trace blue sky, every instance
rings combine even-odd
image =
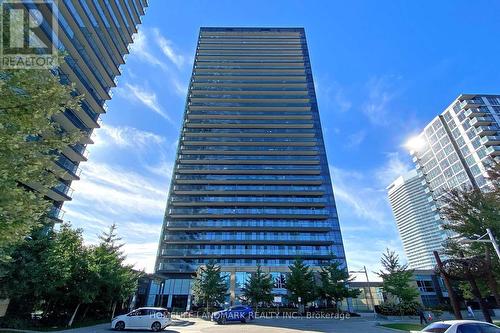
[[[397,250],[405,258],[384,188],[398,175],[412,167],[411,161],[403,146],[405,141],[439,113],[461,93],[500,93],[499,61],[500,2],[494,1],[268,1],[169,1],[151,0],[149,7],[118,81],[107,114],[103,116],[104,126],[95,132],[95,145],[90,146],[89,162],[81,164],[82,180],[73,183],[73,201],[65,205],[65,219],[84,229],[86,241],[94,243],[98,234],[114,222],[125,242],[128,262],[152,272],[158,242],[198,32],[200,26],[305,26],[322,123],[349,267],[356,270],[365,265],[372,271],[377,270],[381,253],[387,247]]]

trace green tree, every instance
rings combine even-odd
[[[263,272],[259,264],[256,271],[252,273],[250,277],[246,282],[242,291],[245,299],[249,301],[256,310],[257,311],[258,304],[262,302],[267,303],[271,302],[273,298],[272,294],[273,284],[273,280],[270,274]]]
[[[400,303],[409,303],[414,302],[419,295],[419,293],[415,286],[412,285],[413,275],[413,270],[408,269],[408,265],[399,263],[399,256],[393,251],[386,249],[386,252],[382,254],[381,262],[383,269],[376,274],[383,279],[383,290],[397,298]]]
[[[137,282],[143,272],[134,271],[132,266],[124,263],[126,258],[121,250],[124,244],[120,243],[121,239],[116,232],[117,226],[112,223],[108,232],[104,232],[99,236],[100,242],[96,247],[91,248],[92,259],[94,260],[98,275],[100,277],[95,286],[99,291],[97,301],[105,310],[110,311],[111,317],[113,317],[117,305],[128,299],[134,292],[137,287]]]
[[[442,227],[466,238],[475,238],[479,235],[485,234],[488,227],[498,240],[500,239],[500,164],[492,161],[487,170],[488,177],[491,187],[486,190],[481,191],[480,189],[470,187],[449,189],[442,198],[440,212],[445,222]],[[486,292],[481,294],[491,294],[495,297],[496,302],[500,304],[500,298],[498,284],[500,277],[500,265],[494,254],[491,244],[475,242],[464,246],[451,239],[445,242],[446,253],[451,257],[463,257],[485,256],[485,261],[488,265],[487,274],[482,278],[478,279],[478,284],[488,288],[480,288]],[[471,295],[470,285],[463,283],[460,286],[465,295]]]
[[[65,133],[52,118],[67,109],[80,109],[81,97],[75,96],[73,86],[60,84],[58,76],[46,69],[1,69],[0,74],[0,219],[2,223],[0,230],[0,261],[9,261],[10,251],[14,245],[23,240],[29,235],[31,230],[39,224],[51,205],[44,197],[46,189],[56,185],[59,174],[51,169],[58,152],[62,151],[67,145],[76,143],[81,138],[81,132]],[[41,191],[33,191],[29,187],[36,187]]]
[[[96,284],[99,279],[97,272],[97,268],[93,260],[90,249],[83,244],[82,229],[72,229],[70,223],[63,223],[56,235],[47,252],[42,268],[45,273],[44,288],[41,297],[45,302],[53,304],[53,308],[56,307],[67,309],[73,309],[68,325],[71,326],[79,308],[84,303],[90,303],[95,299],[98,294]]]
[[[227,276],[222,274],[220,266],[218,265],[212,260],[205,265],[205,267],[200,267],[194,280],[193,285],[193,293],[196,303],[201,304],[205,304],[207,313],[209,310],[209,306],[214,306],[224,302],[228,289]]]
[[[319,274],[321,283],[319,290],[321,296],[328,300],[332,300],[337,306],[346,298],[352,297],[355,298],[359,295],[360,291],[349,289],[348,284],[354,280],[354,277],[351,277],[343,264],[337,261],[332,261],[328,266],[322,266]]]
[[[313,272],[311,270],[307,265],[305,265],[301,259],[296,259],[293,264],[288,267],[290,271],[287,277],[286,282],[286,288],[289,293],[289,299],[295,303],[299,303],[304,305],[311,301],[315,300],[317,294],[316,291],[316,286]],[[299,296],[301,300],[299,301]]]
[[[92,246],[84,245],[81,229],[71,229],[70,224],[63,223],[58,231],[42,232],[33,233],[28,241],[20,243],[12,253],[12,260],[8,263],[11,267],[5,280],[2,297],[8,297],[12,300],[9,309],[9,317],[28,318],[33,310],[42,310],[45,320],[59,325],[58,318],[63,319],[71,326],[82,306],[86,306],[84,317],[88,309],[93,309],[95,313],[112,313],[116,305],[122,303],[132,295],[136,288],[140,272],[134,271],[131,266],[123,264],[125,257],[121,251],[122,245],[118,243],[120,239],[116,234],[116,227],[112,225],[109,232],[104,232],[98,245]]]
[[[41,232],[34,232],[29,240],[18,245],[12,253],[12,261],[8,263],[11,266],[5,279],[4,296],[11,298],[11,304],[8,310],[11,317],[29,318],[30,313],[35,310],[41,310],[46,317],[60,317],[61,313],[67,312],[75,314],[79,304],[91,302],[95,299],[97,292],[95,285],[98,278],[94,264],[89,249],[83,244],[82,231],[78,229],[72,229],[69,224],[62,224],[59,231]]]
[[[55,236],[55,232],[44,233],[39,230],[34,230],[29,240],[18,244],[14,248],[11,252],[12,260],[0,262],[1,270],[3,274],[0,285],[0,298],[10,298],[11,300],[8,310],[11,316],[19,318],[25,317],[32,311],[35,306],[41,304],[41,295],[45,288],[44,279],[46,273],[42,264],[46,257],[51,244]]]

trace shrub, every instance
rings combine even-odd
[[[411,315],[415,315],[418,313],[418,309],[420,305],[418,302],[405,302],[399,303],[385,302],[376,306],[376,312],[382,315],[390,316]]]

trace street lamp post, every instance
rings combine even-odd
[[[500,248],[495,238],[491,229],[487,228],[486,230],[486,234],[485,234],[481,236],[476,239],[466,239],[466,238],[456,240],[460,243],[471,243],[476,242],[491,243],[493,246],[500,261]],[[483,239],[487,236],[490,239]]]
[[[364,273],[366,278],[368,290],[369,292],[371,303],[373,310],[374,316],[378,315],[377,314],[375,308],[375,301],[373,296],[369,279],[367,271],[366,266],[363,266],[363,270],[355,271],[351,271],[348,273]]]

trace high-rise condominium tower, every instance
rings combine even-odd
[[[421,179],[417,174],[416,170],[412,170],[406,174],[399,177],[391,184],[387,188],[390,202],[402,241],[405,252],[411,269],[426,269],[434,266],[435,262],[432,251],[441,249],[441,244],[445,238],[434,237],[437,233],[441,233],[439,226],[439,216],[435,213],[437,208],[433,202],[428,200],[428,191],[426,191]]]
[[[411,140],[411,154],[428,200],[433,208],[436,224],[440,227],[427,230],[425,237],[428,247],[432,248],[448,236],[440,226],[443,222],[439,215],[440,199],[447,189],[459,186],[487,190],[489,185],[485,175],[489,162],[493,159],[500,160],[500,95],[488,95],[462,94],[446,108],[446,110],[427,125],[419,136]],[[423,257],[415,258],[415,262],[433,262],[433,259]],[[406,253],[411,257],[412,250]],[[410,223],[406,220],[400,223]],[[428,256],[433,254],[424,254]],[[423,223],[427,223],[426,219]]]
[[[283,292],[283,274],[296,258],[302,258],[307,265],[317,267],[334,259],[346,263],[324,144],[304,29],[300,28],[201,28],[189,91],[155,269],[169,278],[158,292],[170,296],[162,298],[165,306],[185,306],[188,298],[190,278],[200,265],[214,259],[230,277],[231,300],[235,301],[248,275],[260,265],[275,278],[276,293]]]
[[[87,145],[93,143],[91,137],[92,131],[100,126],[99,116],[106,112],[106,101],[111,99],[110,89],[116,86],[116,78],[120,73],[119,66],[125,63],[124,56],[129,53],[129,46],[132,41],[132,36],[136,31],[147,4],[147,0],[60,0],[53,2],[28,1],[23,2],[27,9],[38,10],[44,18],[40,31],[45,36],[38,36],[43,40],[51,40],[58,49],[66,53],[65,62],[57,69],[64,84],[75,84],[77,93],[83,95],[82,111],[67,110],[55,118],[64,131],[71,132],[77,130],[83,131],[86,135],[78,144],[68,147],[59,155],[55,169],[61,176],[59,184],[47,192],[47,197],[54,203],[49,215],[55,221],[62,219],[63,212],[61,208],[64,202],[71,200],[72,190],[70,186],[72,181],[79,179],[79,163],[87,160],[85,151]],[[50,25],[49,22],[55,22],[56,26]]]

